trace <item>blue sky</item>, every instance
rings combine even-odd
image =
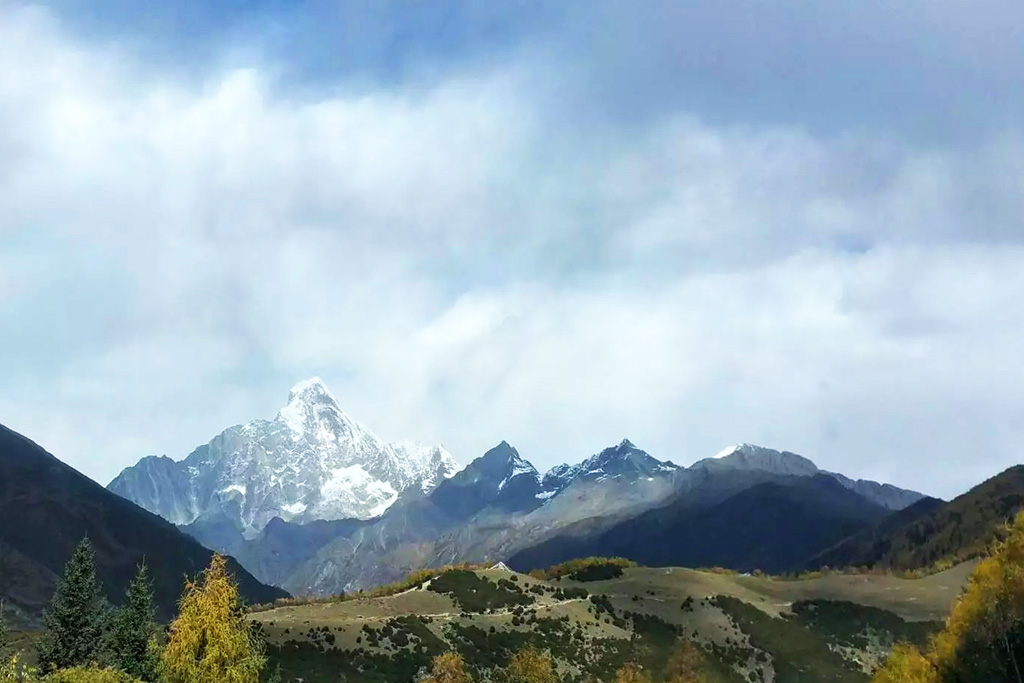
[[[209,2],[146,4],[117,0],[29,5],[0,1],[0,373],[0,419],[103,483],[145,453],[182,457],[229,425],[275,414],[295,381],[320,374],[349,413],[385,437],[441,441],[464,463],[505,438],[541,467],[579,459],[627,436],[655,456],[686,464],[741,440],[795,450],[828,468],[949,496],[1018,461],[1022,438],[1024,290],[1024,8],[1018,3],[900,2],[517,2],[501,3]]]

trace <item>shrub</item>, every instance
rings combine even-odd
[[[565,577],[577,581],[595,581],[616,578],[622,575],[624,569],[637,566],[635,562],[622,558],[614,557],[610,558],[596,557],[589,557],[569,561],[541,570],[530,571],[530,575],[541,580],[557,580]]]
[[[139,683],[140,679],[135,678],[125,672],[109,668],[75,667],[57,671],[42,679],[44,683]]]

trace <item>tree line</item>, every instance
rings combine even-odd
[[[214,554],[210,566],[196,579],[187,581],[179,603],[179,613],[165,633],[156,622],[152,584],[146,564],[140,564],[126,591],[124,602],[117,610],[108,605],[96,575],[93,550],[87,537],[79,544],[65,568],[43,618],[44,631],[36,644],[37,666],[28,668],[17,655],[0,663],[0,683],[29,682],[64,683],[257,683],[266,664],[265,645],[248,619],[235,582],[227,570],[226,558]],[[0,649],[5,645],[7,629],[0,609]]]
[[[533,647],[528,647],[513,656],[505,668],[495,673],[491,679],[493,683],[560,683],[551,655]],[[710,683],[704,672],[704,659],[700,651],[689,641],[683,640],[669,660],[664,683]],[[474,683],[461,655],[453,651],[434,657],[430,674],[420,683]],[[620,668],[615,675],[615,683],[653,683],[650,675],[641,665],[630,663]]]
[[[955,604],[942,630],[933,637],[927,647],[922,650],[910,644],[898,644],[874,677],[871,683],[1024,683],[1024,512],[1020,512],[1010,527],[1005,540],[996,542],[989,555],[979,563],[970,576],[966,588]]]

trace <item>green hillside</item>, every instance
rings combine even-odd
[[[402,683],[418,679],[435,655],[452,648],[462,654],[474,675],[487,681],[518,651],[530,644],[550,652],[564,681],[612,680],[617,669],[630,662],[640,663],[658,681],[671,652],[685,639],[697,644],[707,657],[710,680],[731,683],[766,681],[865,681],[898,638],[921,643],[945,618],[971,567],[965,565],[916,581],[881,575],[826,575],[804,580],[784,580],[673,568],[624,567],[616,578],[580,582],[566,577],[544,580],[502,569],[450,572],[392,596],[283,606],[254,614],[270,644],[270,660],[281,665],[285,680]]]

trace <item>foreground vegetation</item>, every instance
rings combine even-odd
[[[36,667],[27,667],[22,653],[0,663],[0,682],[89,683],[255,683],[302,680],[308,683],[598,683],[802,683],[809,681],[896,683],[1021,683],[1024,664],[1024,517],[1020,515],[974,572],[946,622],[908,621],[889,610],[841,600],[817,598],[792,582],[722,573],[643,569],[617,558],[585,558],[525,576],[498,569],[449,567],[421,572],[372,593],[354,594],[333,605],[310,601],[286,601],[257,616],[241,603],[236,585],[219,555],[195,581],[187,582],[175,620],[165,629],[155,623],[148,570],[141,565],[117,610],[105,603],[96,577],[88,541],[83,541],[69,562],[44,617],[45,630],[35,645]],[[822,573],[806,586],[858,584],[858,578]],[[671,592],[680,580],[698,582],[700,594]],[[786,607],[777,610],[759,602],[757,585]],[[879,593],[892,588],[892,577],[864,578],[880,582]],[[309,620],[333,609],[343,620]],[[903,604],[916,604],[917,587],[908,590]],[[8,638],[0,609],[0,649]],[[720,590],[732,584],[738,592],[726,596]]]
[[[933,637],[925,648],[921,649],[910,643],[905,643],[896,648],[873,679],[874,683],[955,683],[976,681],[987,683],[1021,683],[1024,670],[1024,513],[1020,513],[1004,535],[1005,539],[997,542],[991,554],[979,564],[971,576],[966,590],[956,603],[942,631]]]
[[[234,579],[227,573],[227,560],[215,554],[210,565],[196,581],[187,583],[179,604],[179,614],[164,633],[155,622],[152,589],[147,568],[142,564],[128,587],[123,605],[115,610],[105,603],[95,571],[94,556],[88,539],[82,540],[66,567],[44,618],[45,630],[36,645],[37,667],[25,666],[21,652],[0,663],[0,683],[40,681],[50,683],[255,683],[260,680],[266,664],[263,642],[247,618]],[[5,645],[6,627],[0,626],[0,648]]]

